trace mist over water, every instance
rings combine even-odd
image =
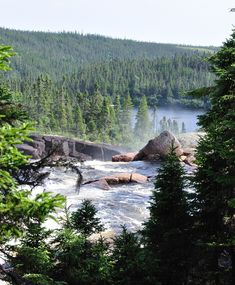
[[[204,114],[205,112],[204,110],[188,109],[177,107],[160,107],[156,109],[155,118],[154,117],[154,110],[150,108],[148,112],[149,114],[150,121],[152,122],[154,121],[155,128],[155,132],[159,132],[160,130],[160,121],[164,118],[162,117],[166,117],[167,121],[169,118],[171,121],[175,120],[178,124],[179,130],[181,130],[182,124],[184,122],[186,130],[186,132],[194,132],[198,130],[199,128],[197,124],[198,119],[196,118],[200,115]],[[137,111],[139,110],[135,109],[133,111],[133,125],[135,125]]]
[[[87,161],[79,166],[82,171],[84,181],[99,179],[106,176],[123,172],[126,173],[137,173],[151,177],[149,182],[142,184],[126,184],[113,186],[110,190],[103,190],[94,184],[88,184],[81,187],[79,193],[75,191],[76,179],[76,174],[72,172],[65,172],[59,168],[52,171],[50,176],[47,180],[45,189],[54,193],[59,193],[66,196],[68,205],[71,211],[75,211],[81,204],[84,199],[90,199],[98,211],[98,216],[107,229],[115,233],[119,233],[121,229],[121,225],[126,225],[129,230],[134,231],[141,229],[143,222],[147,220],[149,216],[149,200],[154,188],[154,182],[160,166],[160,162],[154,162],[136,161],[127,163],[123,162],[99,161],[94,160],[92,161]],[[158,108],[154,117],[153,109],[149,109],[149,118],[152,122],[155,118],[155,131],[150,135],[149,139],[154,138],[159,131],[161,125],[160,122],[165,116],[166,120],[176,121],[179,127],[179,132],[184,121],[186,132],[194,132],[198,130],[197,121],[197,116],[203,114],[203,110],[194,110],[175,108]],[[133,109],[133,128],[135,124],[137,109]],[[190,167],[185,165],[186,171],[191,172]],[[148,140],[143,141],[144,146]]]

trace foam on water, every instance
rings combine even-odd
[[[65,172],[60,167],[52,171],[45,185],[46,190],[66,196],[68,205],[72,211],[77,209],[84,199],[90,199],[96,207],[98,211],[98,215],[101,219],[107,229],[111,229],[118,233],[121,225],[126,225],[129,230],[136,230],[140,229],[142,224],[149,216],[149,212],[147,208],[149,204],[149,198],[153,189],[153,182],[149,182],[144,184],[130,184],[113,186],[110,190],[103,190],[92,184],[83,185],[80,189],[79,193],[75,191],[76,181],[77,177],[75,173],[69,171]],[[159,164],[156,164],[148,162],[141,162],[117,163],[97,161],[85,162],[81,168],[84,180],[97,179],[109,175],[122,172],[134,173],[135,172],[149,176],[155,176]]]

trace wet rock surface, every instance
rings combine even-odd
[[[38,159],[42,158],[47,155],[54,149],[53,156],[58,157],[71,157],[76,158],[81,161],[91,160],[93,159],[105,161],[111,160],[113,156],[119,154],[124,151],[124,149],[106,144],[101,144],[89,142],[82,141],[75,139],[67,138],[62,136],[48,135],[43,135],[36,134],[29,136],[33,141],[27,141],[23,144],[16,147],[25,154],[30,155],[34,159]]]
[[[168,131],[164,131],[158,136],[148,142],[144,148],[142,148],[134,158],[134,160],[148,160],[148,157],[157,155],[160,157],[164,157],[170,153],[172,149],[173,146],[174,148],[174,152],[175,152],[177,156],[181,156],[183,153],[182,147],[180,143],[176,137],[175,138],[174,134]]]
[[[102,177],[99,179],[95,180],[91,180],[84,183],[84,185],[91,184],[93,184],[104,190],[109,190],[111,185],[125,184],[132,183],[145,183],[148,181],[148,177],[144,175],[136,173],[121,173],[117,174],[108,176]]]
[[[168,131],[164,131],[157,137],[149,141],[139,152],[125,153],[113,156],[112,159],[113,162],[118,162],[122,161],[125,162],[145,160],[146,161],[155,161],[159,159],[164,157],[171,152],[172,146],[174,146],[176,155],[180,158],[180,160],[187,164],[191,166],[196,166],[195,161],[196,161],[195,154],[196,149],[199,139],[203,137],[206,134],[201,132],[195,133],[189,133],[181,134],[177,137],[172,133]]]
[[[129,153],[120,154],[113,156],[112,157],[112,161],[115,162],[129,162],[134,160],[134,158],[137,154],[137,152],[131,152]]]

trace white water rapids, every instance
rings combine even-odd
[[[137,173],[152,177],[149,182],[142,184],[133,183],[127,184],[121,184],[112,186],[110,190],[105,190],[101,189],[95,184],[82,185],[78,193],[75,189],[76,189],[77,174],[71,171],[66,171],[62,168],[44,169],[51,172],[45,183],[44,189],[56,194],[58,193],[64,195],[67,199],[67,205],[71,211],[75,211],[81,204],[84,199],[90,199],[98,211],[98,216],[104,225],[106,230],[116,233],[120,233],[121,225],[125,225],[130,231],[136,231],[142,228],[142,224],[149,216],[149,211],[148,209],[150,197],[154,188],[154,183],[160,163],[137,161],[125,163],[126,162],[107,162],[94,160],[92,161],[86,161],[80,168],[85,181],[90,180],[98,179],[102,177],[122,172]],[[192,168],[185,166],[187,172],[191,172]],[[53,228],[53,223],[48,225],[51,228]],[[38,188],[37,192],[43,190]]]
[[[122,162],[111,162],[95,161],[86,161],[80,168],[85,181],[92,180],[113,174],[116,174],[122,172],[137,173],[152,177],[149,182],[142,184],[138,184],[134,183],[112,186],[110,190],[102,190],[97,185],[91,184],[83,185],[77,193],[75,189],[77,175],[71,171],[66,171],[62,168],[46,169],[51,172],[45,183],[44,188],[48,191],[64,195],[67,199],[67,206],[69,206],[71,211],[76,210],[84,199],[90,199],[98,211],[98,216],[101,220],[107,230],[110,230],[116,233],[120,231],[121,225],[125,225],[129,230],[134,231],[139,230],[141,227],[143,222],[148,218],[149,214],[148,208],[150,196],[154,187],[153,182],[160,164],[157,163],[138,161],[126,163]]]

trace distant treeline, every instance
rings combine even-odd
[[[9,72],[7,84],[17,95],[14,99],[28,107],[32,118],[37,122],[37,126],[40,130],[53,132],[68,133],[92,140],[102,140],[108,142],[130,142],[133,132],[130,111],[133,106],[139,107],[142,100],[146,101],[146,108],[151,107],[156,110],[158,106],[178,105],[193,108],[203,108],[208,106],[207,99],[197,99],[184,96],[185,92],[202,86],[211,86],[215,77],[210,73],[208,65],[205,59],[215,48],[188,47],[169,44],[161,44],[137,42],[128,40],[118,40],[92,35],[82,35],[75,33],[58,33],[26,32],[4,29],[0,29],[1,42],[12,45],[17,54],[12,61],[13,71]]]
[[[94,35],[83,35],[78,33],[64,32],[60,33],[30,32],[0,28],[0,42],[13,47],[17,54],[12,61],[11,65],[14,71],[18,74],[34,78],[43,73],[49,74],[52,79],[56,79],[64,74],[70,74],[75,72],[79,69],[89,64],[117,59],[121,60],[134,59],[154,59],[162,57],[171,57],[177,54],[184,54],[191,55],[213,52],[218,48],[212,47],[201,47],[187,46],[172,44],[164,44],[141,42],[126,40],[114,39],[102,36]]]

